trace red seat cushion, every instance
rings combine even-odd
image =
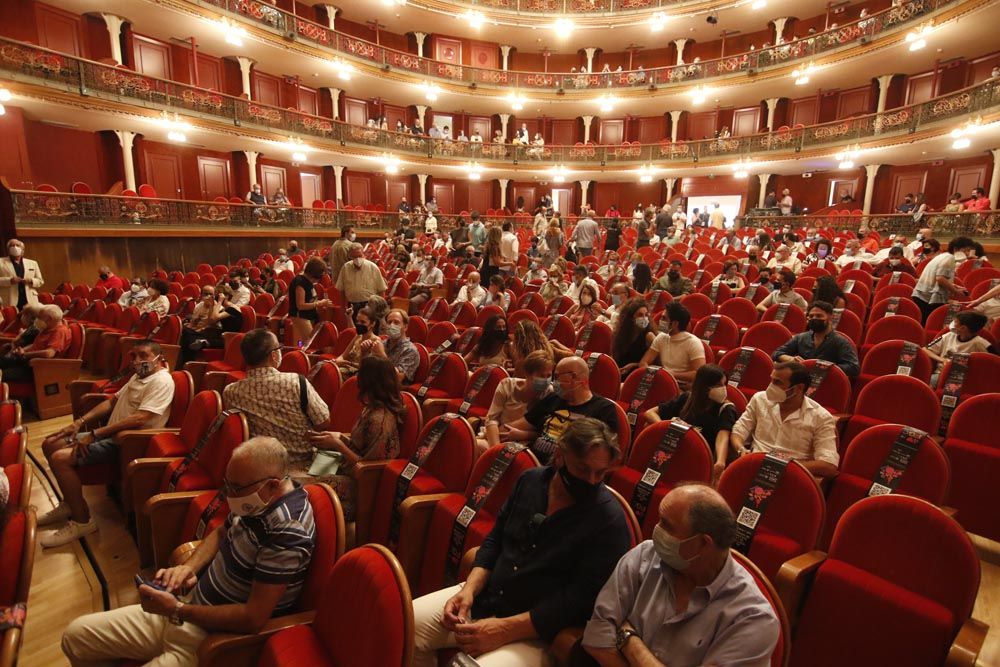
[[[0,535],[0,542],[3,546],[0,550],[0,606],[10,606],[15,602],[15,598],[24,544],[24,536],[26,516],[24,512],[16,512],[10,516]]]
[[[311,626],[298,625],[283,631],[270,637],[263,649],[258,663],[259,667],[314,667],[333,665],[333,662]]]
[[[371,528],[370,540],[385,545],[388,541],[393,500],[395,497],[397,481],[409,461],[402,459],[394,459],[387,464],[380,478],[375,503]],[[428,473],[425,469],[421,469],[411,481],[407,489],[406,497],[443,492],[447,491],[443,483]]]
[[[968,531],[995,540],[1000,540],[1000,522],[997,518],[996,508],[1000,506],[1000,486],[995,483],[1000,477],[1000,448],[956,438],[949,438],[944,445],[950,464],[953,482],[949,490],[948,505],[958,509],[957,520]]]
[[[145,456],[150,458],[165,457],[178,457],[185,456],[188,452],[188,445],[182,440],[178,434],[172,433],[160,433],[153,436],[150,440]]]
[[[414,597],[433,592],[443,587],[448,548],[455,520],[466,501],[464,494],[452,494],[438,503],[433,515],[426,542],[429,545],[423,560],[419,584],[414,593]],[[475,517],[468,527],[462,552],[480,546],[496,522],[496,516],[484,506],[477,512]]]

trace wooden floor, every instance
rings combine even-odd
[[[68,664],[60,651],[60,638],[63,629],[70,620],[87,613],[103,610],[99,579],[78,542],[60,548],[45,550],[37,546],[24,640],[19,667],[46,667]],[[131,578],[139,571],[135,544],[124,526],[124,520],[114,501],[105,494],[103,487],[89,487],[85,493],[100,526],[100,532],[86,539],[99,567],[107,579],[112,608],[134,603],[138,600]],[[982,578],[973,616],[988,624],[990,629],[978,667],[1000,667],[1000,544],[973,536],[982,561]],[[69,424],[70,416],[29,424],[29,449],[44,464],[40,446],[45,436]],[[36,471],[32,489],[32,503],[40,515],[53,507],[53,496],[44,478]]]

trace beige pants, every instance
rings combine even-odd
[[[302,341],[303,346],[307,343],[312,333],[313,327],[313,323],[309,320],[301,318],[291,318],[292,333],[292,344],[295,345],[298,341]]]
[[[197,663],[197,649],[208,632],[190,622],[176,627],[165,617],[144,612],[139,604],[108,611],[91,614],[75,619],[67,628],[62,639],[62,650],[74,667],[117,666],[122,659],[144,661],[152,667],[195,667]]]
[[[412,667],[437,667],[437,649],[452,648],[457,646],[455,635],[441,624],[445,602],[461,589],[461,584],[420,597],[414,601],[415,646]],[[554,663],[546,652],[547,642],[537,639],[512,643],[489,653],[480,656],[475,659],[481,667],[552,667]]]

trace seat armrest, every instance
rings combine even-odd
[[[269,620],[257,634],[214,633],[207,635],[200,645],[198,651],[198,666],[203,667],[250,667],[257,665],[263,646],[271,636],[283,630],[299,625],[307,625],[312,623],[315,616],[315,611],[307,611],[280,617]]]
[[[127,468],[125,483],[131,489],[131,498],[123,498],[124,511],[134,519],[140,563],[144,565],[152,563],[153,557],[148,517],[143,511],[146,501],[160,491],[162,479],[167,466],[178,458],[165,457],[161,458],[141,458],[134,461]]]
[[[115,440],[119,446],[119,463],[121,467],[122,497],[126,503],[132,497],[131,490],[131,481],[128,474],[128,467],[134,460],[145,457],[151,438],[158,433],[178,433],[180,429],[131,429],[118,432],[115,436]]]
[[[560,631],[556,636],[549,648],[549,653],[552,656],[557,667],[568,667],[573,648],[576,643],[582,639],[584,632],[584,627],[569,627]]]
[[[383,470],[389,461],[384,460],[380,461],[360,461],[356,463],[351,472],[356,482],[357,496],[356,501],[355,544],[360,545],[368,542],[372,517],[379,481]]]
[[[950,506],[945,506],[943,505],[938,508],[940,509],[951,518],[955,519],[958,511],[958,509]]]
[[[988,632],[989,626],[973,618],[969,618],[963,624],[953,642],[945,661],[945,667],[975,667],[984,642]]]
[[[408,497],[400,505],[400,533],[396,553],[411,587],[416,588],[422,564],[427,535],[434,510],[439,502],[451,494],[441,493]]]
[[[159,493],[148,499],[143,508],[143,512],[148,518],[152,538],[151,543],[153,554],[153,561],[156,567],[165,567],[172,551],[179,544],[181,539],[180,530],[192,501],[203,492],[199,491],[188,491],[186,492]]]
[[[775,579],[775,588],[788,615],[790,623],[793,629],[806,591],[809,586],[818,567],[825,561],[827,554],[821,551],[810,551],[787,561],[783,563]]]
[[[189,361],[184,365],[184,370],[188,371],[191,375],[193,380],[196,393],[202,390],[202,383],[206,370],[208,362],[204,361]]]
[[[176,547],[170,555],[168,566],[171,567],[186,563],[200,545],[203,540],[193,540],[182,544]]]
[[[454,399],[448,398],[431,398],[423,400],[422,407],[422,411],[423,419],[425,424],[435,417],[443,414],[446,410],[447,403]]]

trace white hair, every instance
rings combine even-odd
[[[39,315],[46,316],[57,322],[62,320],[63,316],[63,310],[58,305],[52,304],[43,305],[39,310]]]
[[[274,437],[258,436],[250,439],[241,444],[233,450],[232,459],[247,458],[254,468],[260,471],[260,475],[267,475],[281,479],[287,475],[288,465],[288,453],[284,445]]]

